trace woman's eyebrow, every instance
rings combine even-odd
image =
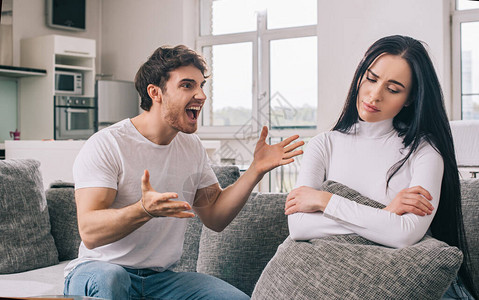
[[[400,82],[396,80],[392,79],[387,81],[398,85],[404,88],[406,87]],[[372,74],[374,77],[379,78],[381,78],[370,69],[368,69],[368,72]]]

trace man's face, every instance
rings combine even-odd
[[[197,129],[197,124],[201,109],[206,99],[206,95],[203,91],[203,87],[205,83],[205,78],[199,69],[192,65],[177,68],[170,72],[170,77],[165,86],[165,90],[162,94],[162,116],[167,123],[174,129],[186,133],[194,133]]]

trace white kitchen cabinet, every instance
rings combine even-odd
[[[62,55],[73,55],[77,57],[95,57],[95,53],[96,49],[94,40],[72,37],[62,36],[54,36],[55,40],[54,48],[55,54]]]
[[[47,74],[41,77],[24,77],[19,79],[19,98],[18,121],[22,139],[54,139],[54,107],[55,85],[55,70],[61,70],[81,72],[83,76],[83,88],[82,95],[77,96],[94,97],[95,93],[95,73],[96,41],[89,39],[56,35],[48,35],[21,40],[21,50],[20,63],[22,67],[45,69]]]

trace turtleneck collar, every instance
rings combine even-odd
[[[367,122],[359,120],[355,127],[355,131],[358,136],[369,138],[379,138],[384,136],[394,131],[393,123],[393,119],[388,119],[383,121],[375,122]]]

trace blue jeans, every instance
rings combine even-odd
[[[71,271],[65,279],[64,295],[77,295],[94,297],[117,300],[130,299],[243,299],[249,299],[249,296],[228,283],[212,276],[200,273],[188,272],[176,272],[170,271],[158,272],[148,269],[130,269],[117,265],[99,261],[90,261],[79,265]]]
[[[467,290],[459,277],[456,277],[456,278],[452,283],[451,285],[442,297],[441,300],[453,300],[451,299],[458,300],[456,299],[465,300],[475,300],[472,296]]]

